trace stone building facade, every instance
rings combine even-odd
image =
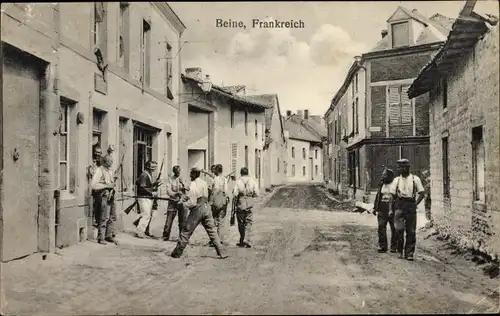
[[[323,167],[323,139],[326,135],[321,127],[325,124],[321,120],[316,124],[311,122],[314,118],[305,113],[300,109],[297,114],[292,115],[290,110],[287,113],[287,117],[285,123],[285,130],[288,132],[286,168],[286,182],[324,182]]]
[[[181,130],[179,151],[181,168],[186,178],[190,168],[195,167],[209,170],[212,164],[222,164],[225,175],[233,171],[236,177],[240,177],[240,169],[245,166],[249,168],[249,174],[256,178],[260,188],[264,189],[263,156],[263,150],[265,139],[265,111],[271,105],[244,96],[242,92],[234,93],[229,89],[212,84],[210,91],[204,92],[201,87],[204,79],[201,68],[188,68],[182,78],[183,86],[179,122]]]
[[[384,166],[395,169],[397,159],[408,158],[412,161],[412,172],[418,175],[429,166],[429,127],[427,95],[423,95],[411,101],[407,96],[406,92],[420,70],[432,57],[446,38],[452,20],[437,13],[429,18],[423,16],[417,11],[398,7],[387,21],[387,29],[381,32],[382,38],[373,50],[356,57],[341,87],[333,98],[330,107],[325,116],[330,132],[328,144],[332,149],[328,158],[334,164],[329,170],[347,170],[347,177],[331,175],[329,187],[347,189],[348,196],[359,200],[363,197],[367,203],[372,201]],[[335,128],[335,120],[339,126]]]
[[[167,168],[177,160],[177,121],[179,102],[180,55],[176,55],[185,26],[166,3],[96,2],[92,3],[14,4],[2,5],[2,45],[4,70],[2,77],[4,82],[3,99],[26,104],[26,113],[8,102],[3,105],[2,168],[4,180],[24,179],[17,184],[30,189],[17,190],[11,182],[2,181],[2,260],[8,260],[37,251],[49,251],[85,240],[93,235],[88,171],[92,161],[92,147],[97,144],[105,151],[110,146],[114,147],[113,156],[116,170],[123,163],[123,173],[119,174],[119,191],[134,192],[134,181],[148,159],[164,161]],[[6,122],[21,126],[34,126],[22,135]],[[16,201],[24,201],[17,214],[8,213]],[[24,216],[30,216],[30,223],[19,220]],[[14,151],[19,152],[18,159],[11,158]],[[26,71],[25,60],[33,70]],[[53,198],[56,190],[60,195],[60,199]],[[19,99],[26,93],[30,99]],[[41,151],[30,150],[39,146]],[[17,114],[17,122],[11,121]]]
[[[497,19],[482,16],[473,12],[473,6],[466,4],[456,21],[446,43],[433,60],[422,71],[411,87],[409,95],[413,97],[430,92],[430,160],[432,213],[435,223],[439,230],[449,234],[463,245],[497,256],[500,252],[500,194],[498,185],[500,180],[499,164],[500,160],[499,143],[499,68],[498,64],[499,48],[499,37]]]

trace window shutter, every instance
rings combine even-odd
[[[232,172],[236,172],[237,170],[238,152],[238,143],[232,143],[231,146],[231,170]]]
[[[393,86],[388,86],[389,109],[389,124],[392,125],[396,125],[400,124],[400,98],[399,87],[401,86],[395,85]]]
[[[409,85],[403,85],[401,89],[401,124],[407,124],[411,125],[413,122],[413,111],[412,106],[411,99],[409,99],[408,94]]]

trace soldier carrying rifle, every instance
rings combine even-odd
[[[96,168],[92,178],[91,187],[93,191],[93,195],[96,200],[95,207],[97,208],[96,213],[98,220],[98,243],[102,244],[106,244],[106,241],[116,243],[113,237],[114,231],[114,220],[116,217],[116,207],[114,199],[115,182],[115,178],[113,174],[113,170],[111,169],[113,162],[111,155],[106,155],[102,160],[102,165]]]
[[[178,221],[179,233],[181,233],[188,214],[188,210],[182,202],[182,197],[185,196],[187,189],[183,181],[180,176],[181,170],[180,166],[177,165],[172,168],[173,175],[169,177],[168,181],[166,185],[166,191],[167,195],[171,198],[168,202],[166,219],[162,237],[164,241],[169,241],[172,225],[176,215],[178,216]]]

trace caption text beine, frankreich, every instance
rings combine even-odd
[[[282,21],[278,20],[266,21],[262,21],[258,19],[252,19],[251,26],[252,24],[252,28],[305,28],[305,23],[301,20],[292,20]],[[216,19],[215,22],[217,28],[239,28],[246,29],[247,27],[246,23],[242,21],[237,21],[229,19],[225,20],[223,19]]]

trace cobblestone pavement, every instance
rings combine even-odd
[[[168,255],[176,243],[156,240],[139,240],[125,233],[119,236],[120,245],[100,245],[94,242],[87,242],[60,250],[60,254],[50,255],[45,260],[38,254],[2,265],[2,295],[3,315],[129,314],[311,314],[374,313],[452,313],[483,312],[494,309],[496,297],[488,294],[498,285],[498,279],[492,280],[479,273],[479,269],[459,260],[452,261],[427,249],[435,249],[434,241],[420,233],[416,261],[410,262],[398,259],[391,254],[377,254],[376,249],[376,219],[373,215],[288,208],[266,208],[255,211],[254,244],[253,249],[241,249],[234,246],[237,239],[237,229],[231,226],[228,234],[230,258],[223,260],[217,259],[214,249],[206,246],[207,238],[202,228],[197,229],[182,259],[172,259]],[[163,223],[160,215],[155,219],[156,235]],[[313,199],[305,189],[300,199]]]

